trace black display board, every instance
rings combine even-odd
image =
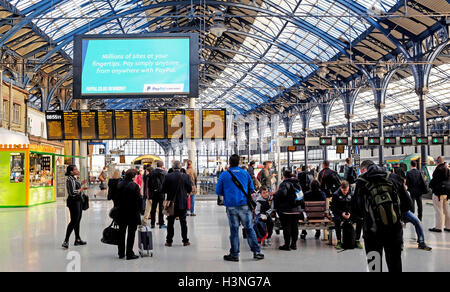
[[[131,111],[129,110],[118,110],[114,112],[115,122],[115,139],[120,140],[132,139],[131,130]]]
[[[148,111],[146,110],[133,110],[132,113],[132,135],[133,139],[147,139],[149,138],[148,123]]]
[[[47,136],[48,140],[63,140],[64,138],[63,116],[63,111],[49,111],[47,112],[46,113],[46,118]]]
[[[331,146],[332,144],[332,138],[330,137],[320,137],[319,144],[322,146]]]
[[[149,111],[150,133],[150,138],[153,139],[164,139],[167,137],[166,120],[166,111],[164,110],[151,110]]]
[[[184,116],[184,110],[176,109],[169,109],[166,111],[167,115],[167,138],[170,139],[182,139],[184,134],[184,123],[185,125]]]
[[[63,113],[64,121],[64,139],[67,140],[80,140],[80,122],[79,111],[66,111]]]
[[[111,110],[98,110],[97,113],[97,121],[98,139],[103,140],[113,140],[114,138],[114,112]]]
[[[222,109],[209,109],[205,110],[202,110],[202,139],[209,139],[226,140],[226,110]]]
[[[81,140],[92,140],[97,139],[97,128],[96,124],[97,116],[97,111],[81,110],[80,113],[80,124],[81,136]]]

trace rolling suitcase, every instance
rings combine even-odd
[[[140,225],[138,228],[138,241],[139,253],[141,257],[152,257],[153,255],[153,241],[152,232],[150,228],[148,226]]]

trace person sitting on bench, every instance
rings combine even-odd
[[[332,199],[330,206],[330,209],[333,215],[333,219],[335,226],[337,241],[336,249],[342,249],[342,245],[341,241],[342,235],[342,230],[341,226],[342,222],[348,220],[356,223],[356,248],[362,249],[360,241],[362,227],[362,223],[360,219],[353,215],[351,210],[352,202],[352,193],[350,188],[349,181],[342,181],[339,189],[333,194]]]
[[[312,201],[326,201],[326,195],[320,188],[320,184],[318,180],[313,180],[311,183],[310,187],[310,191],[306,192],[304,195],[304,200],[305,202]],[[301,239],[306,239],[307,232],[306,230],[302,230]],[[320,233],[321,235],[320,229],[316,230],[315,238],[318,239],[320,238]]]

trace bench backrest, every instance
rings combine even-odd
[[[323,219],[327,217],[326,214],[327,209],[326,208],[326,201],[306,201],[305,204],[305,212],[309,220],[310,219]]]

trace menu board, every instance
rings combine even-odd
[[[201,111],[199,110],[185,110],[185,137],[188,139],[201,139],[201,122],[200,124]]]
[[[166,137],[165,124],[166,126],[165,119],[165,110],[150,110],[149,114],[150,126],[150,138],[153,139],[165,139]]]
[[[119,111],[115,111],[115,124],[116,132],[115,139],[121,140],[126,139],[131,139],[131,122],[130,124],[131,113],[130,111],[122,110],[117,110]]]
[[[97,113],[98,138],[98,139],[105,140],[113,140],[114,138],[113,123],[113,111],[99,110]]]
[[[203,139],[226,139],[226,110],[221,109],[217,110],[202,110],[202,125]]]
[[[46,113],[47,138],[49,140],[62,140],[64,139],[63,130],[63,111],[50,111]]]
[[[132,129],[133,127],[132,135],[133,139],[148,139],[148,128],[147,124],[148,118],[148,112],[145,110],[136,110],[132,111]]]
[[[167,110],[167,129],[168,139],[181,139],[183,138],[184,124],[184,111],[182,110],[175,110],[169,109],[171,110]]]
[[[81,131],[81,139],[84,140],[90,140],[97,139],[96,130],[96,112],[94,111],[80,111]]]
[[[63,117],[64,115],[64,138],[67,140],[78,140],[80,139],[79,118],[79,112],[77,111],[66,111],[68,112],[64,112]]]

